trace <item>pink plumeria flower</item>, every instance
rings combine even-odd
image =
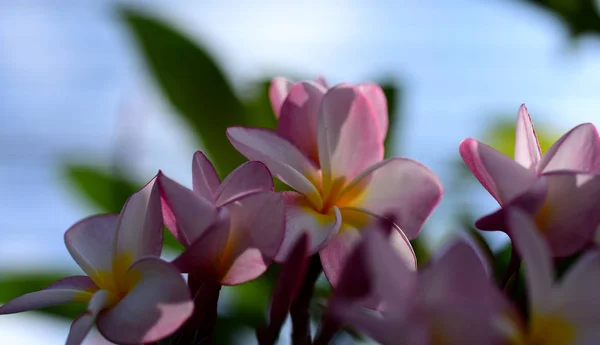
[[[518,113],[516,132],[515,159],[513,160],[492,148],[473,139],[467,139],[460,144],[460,153],[464,161],[475,176],[501,206],[500,210],[477,221],[476,226],[483,230],[506,230],[504,212],[507,208],[518,206],[526,210],[533,215],[538,229],[544,234],[555,256],[563,257],[573,254],[592,241],[594,233],[600,221],[600,203],[595,201],[600,193],[600,140],[596,128],[590,123],[580,125],[572,129],[562,137],[542,156],[535,132],[527,110],[523,104]]]
[[[413,160],[402,158],[383,159],[383,139],[387,126],[385,97],[367,97],[366,95],[383,93],[373,84],[358,86],[344,84],[328,89],[311,81],[293,84],[281,106],[277,132],[264,129],[235,127],[227,129],[227,134],[234,147],[249,159],[263,162],[274,175],[296,191],[283,193],[286,206],[286,236],[277,260],[283,261],[301,233],[309,230],[311,242],[308,250],[312,254],[320,251],[324,272],[331,283],[335,284],[344,259],[360,235],[359,230],[374,217],[388,216],[396,220],[400,228],[391,239],[394,245],[412,267],[416,269],[416,260],[408,239],[415,237],[441,197],[442,189],[440,182],[433,172]]]
[[[88,276],[67,277],[52,284],[43,290],[27,294],[12,300],[0,307],[0,314],[8,314],[74,302],[87,302],[89,307],[73,322],[67,341],[68,345],[80,344],[95,322],[101,334],[110,341],[121,344],[135,344],[155,342],[169,335],[178,329],[193,312],[193,304],[185,282],[176,268],[158,258],[162,248],[162,222],[158,189],[153,180],[129,198],[120,215],[101,215],[89,217],[72,226],[65,234],[65,244],[72,257]]]
[[[548,246],[540,235],[531,216],[518,208],[507,211],[507,222],[509,227],[514,229],[513,243],[523,259],[525,266],[525,273],[529,306],[529,322],[526,328],[517,327],[507,328],[511,337],[510,345],[588,345],[600,343],[600,329],[598,325],[600,318],[600,304],[597,288],[600,283],[600,251],[587,251],[570,269],[560,282],[555,282],[551,252]]]
[[[340,279],[339,286],[330,300],[328,312],[339,324],[352,326],[383,345],[405,344],[410,345],[424,345],[437,344],[450,345],[483,344],[489,345],[502,344],[506,338],[496,323],[506,315],[512,315],[513,311],[508,303],[494,286],[488,275],[486,268],[474,248],[464,240],[457,241],[419,275],[409,269],[388,243],[382,231],[373,228],[366,233],[364,239],[349,258]],[[382,301],[377,311],[363,307],[373,305],[373,300]]]
[[[173,263],[185,273],[189,273],[222,285],[236,285],[255,279],[264,272],[280,248],[284,233],[284,207],[280,194],[273,192],[273,179],[267,168],[261,162],[247,162],[236,169],[221,183],[212,164],[200,151],[194,155],[192,168],[193,178],[193,190],[189,190],[162,174],[158,178],[163,200],[163,215],[168,228],[186,248],[185,252],[178,257]]]

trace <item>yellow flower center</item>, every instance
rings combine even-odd
[[[109,298],[108,307],[112,307],[125,297],[137,283],[141,277],[134,271],[129,271],[129,268],[133,262],[133,256],[129,253],[123,253],[113,258],[112,266],[112,270],[108,271],[103,271],[99,270],[94,274],[89,277],[95,282],[99,289],[108,291],[110,293]]]
[[[532,317],[528,332],[515,334],[509,343],[511,345],[568,345],[573,344],[576,334],[574,326],[562,317],[561,316],[552,314],[546,315],[539,313],[534,313]]]

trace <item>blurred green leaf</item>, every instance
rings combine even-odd
[[[41,290],[56,281],[71,275],[67,273],[53,272],[34,272],[30,273],[3,273],[0,277],[0,302],[4,303],[10,300],[25,294]],[[73,319],[85,309],[86,305],[82,303],[69,304],[41,309],[37,310],[40,312],[62,317]]]
[[[64,170],[68,179],[80,195],[84,197],[103,212],[110,213],[119,213],[128,197],[138,190],[138,184],[131,181],[123,177],[116,176],[111,172],[105,169],[98,167],[81,164],[69,164],[64,165]]]
[[[277,128],[277,121],[270,102],[269,93],[270,80],[266,80],[255,84],[251,95],[245,99],[244,105],[246,110],[246,115],[247,117],[246,122],[253,127],[259,127],[273,129]]]
[[[389,118],[388,133],[384,143],[385,149],[385,157],[391,157],[397,155],[399,145],[398,132],[394,130],[401,119],[401,115],[399,107],[399,101],[401,94],[401,89],[397,86],[390,82],[382,82],[380,85],[387,99]]]
[[[491,123],[484,134],[484,142],[491,146],[497,150],[512,158],[514,157],[514,151],[516,134],[516,118],[510,117],[505,117]],[[554,133],[554,131],[545,126],[537,124],[536,127],[536,133],[542,152],[546,152],[559,136]]]
[[[167,98],[203,143],[207,153],[221,176],[225,176],[245,160],[230,144],[225,134],[226,127],[248,125],[245,120],[244,106],[236,96],[217,63],[204,49],[166,23],[131,9],[122,7],[120,13],[136,40],[149,69]]]
[[[577,37],[583,34],[590,33],[596,34],[600,33],[600,18],[596,0],[525,0],[525,1],[536,5],[555,14],[565,23],[568,28],[570,33],[573,37]]]

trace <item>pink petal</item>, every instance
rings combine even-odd
[[[155,177],[144,187],[139,191],[132,195],[126,202],[121,212],[119,220],[119,224],[115,241],[115,250],[114,257],[119,258],[124,256],[130,261],[129,264],[144,256],[150,255],[155,256],[160,256],[162,248],[163,234],[163,223],[159,190]]]
[[[321,86],[325,88],[328,88],[328,85],[326,79],[322,76],[320,76],[315,79],[315,83],[316,83]]]
[[[377,121],[380,135],[380,139],[383,141],[385,139],[388,129],[388,109],[386,97],[383,91],[379,85],[372,83],[365,83],[358,85],[358,88],[369,101],[372,108]]]
[[[283,242],[275,260],[282,263],[286,260],[290,250],[303,233],[309,233],[310,241],[308,252],[312,255],[324,247],[327,243],[338,231],[341,225],[341,215],[338,208],[334,207],[326,214],[319,213],[313,208],[305,197],[295,192],[284,192],[282,195],[284,199],[286,220],[285,231],[285,236]]]
[[[264,129],[236,127],[232,127],[227,129],[227,135],[233,146],[246,157],[251,160],[256,160],[265,164],[269,169],[273,175],[299,192],[310,198],[311,202],[320,208],[323,204],[315,184],[320,179],[317,167],[296,147],[284,139],[278,136],[274,132]]]
[[[393,217],[395,221],[409,238],[416,237],[425,221],[439,202],[443,192],[441,183],[436,175],[426,167],[419,163],[409,159],[399,158],[392,158],[369,167],[366,171],[357,177],[343,192],[341,197],[342,201],[346,197],[352,200],[345,207],[360,209],[383,216]]]
[[[325,196],[335,192],[338,186],[350,181],[370,166],[383,159],[383,143],[380,137],[380,129],[374,118],[375,116],[367,98],[356,88],[345,85],[340,85],[329,90],[323,98],[319,119],[318,132],[319,160],[323,176],[323,192]]]
[[[136,282],[133,288],[120,302],[110,309],[100,314],[97,319],[97,326],[102,335],[112,342],[123,344],[134,344],[155,342],[175,332],[190,316],[193,310],[193,305],[188,288],[177,270],[171,265],[157,258],[149,257],[137,261],[130,268],[127,274],[129,281]]]
[[[194,192],[203,197],[213,202],[217,199],[215,196],[217,189],[221,183],[218,175],[213,165],[201,151],[197,151],[193,157],[192,165],[193,187]]]
[[[546,153],[539,164],[538,171],[548,172],[558,170],[572,170],[582,172],[600,172],[600,141],[597,130],[593,124],[589,123],[585,123],[575,127],[558,140]]]
[[[217,220],[194,241],[188,247],[183,253],[172,262],[182,273],[193,273],[200,276],[204,279],[211,279],[219,282],[221,278],[221,260],[223,253],[226,249],[231,230],[230,221],[230,213],[227,208],[220,208]]]
[[[285,319],[292,303],[295,299],[304,279],[308,263],[308,248],[310,239],[308,234],[304,233],[296,242],[291,251],[286,261],[283,265],[280,272],[273,292],[270,310],[270,325],[281,325]]]
[[[72,276],[57,281],[47,287],[43,290],[26,294],[9,301],[0,307],[0,315],[16,313],[25,311],[76,302],[87,302],[98,288],[94,282],[88,276]]]
[[[518,114],[516,126],[516,130],[515,153],[514,152],[515,161],[527,169],[536,167],[542,156],[541,150],[539,144],[535,130],[532,123],[531,118],[524,104],[520,108]]]
[[[269,90],[269,95],[272,107],[276,118],[280,118],[280,113],[281,107],[283,103],[290,91],[294,83],[287,79],[282,77],[275,77],[271,83]]]
[[[600,301],[597,297],[598,293],[598,287],[600,283],[600,251],[589,251],[584,254],[575,265],[573,265],[563,278],[559,290],[558,298],[560,301],[561,312],[579,328],[577,334],[595,332],[596,340],[600,332],[597,326],[600,318]]]
[[[243,164],[230,173],[216,191],[216,205],[221,206],[234,201],[247,195],[264,191],[273,191],[273,179],[268,169],[262,162],[252,161]]]
[[[167,177],[163,174],[159,172],[158,181],[161,196],[163,216],[165,224],[177,239],[181,243],[185,246],[190,246],[215,220],[217,216],[217,211],[212,202],[198,195]]]
[[[235,285],[255,279],[263,273],[280,249],[285,233],[285,220],[284,205],[280,194],[273,192],[261,192],[245,197],[227,205],[231,220],[229,236],[227,240],[227,247],[221,258],[221,270],[225,273],[221,281],[222,285]]]
[[[119,219],[119,215],[96,215],[84,219],[77,223],[67,230],[64,236],[65,244],[70,254],[83,271],[94,280],[97,284],[102,285],[102,278],[99,272],[108,272],[112,271],[112,262],[114,246],[114,241],[117,230]]]
[[[509,201],[529,188],[536,179],[536,174],[520,165],[501,153],[488,146],[473,139],[466,139],[460,145],[460,153],[464,162],[479,181],[484,187],[501,205]]]
[[[320,251],[320,255],[325,275],[332,286],[336,287],[340,278],[340,275],[348,257],[362,237],[361,234],[371,231],[378,231],[378,229],[368,229],[374,226],[370,225],[362,229],[356,229],[344,223],[343,229],[325,248]],[[393,257],[401,259],[405,267],[411,270],[416,270],[416,257],[409,241],[401,230],[395,224],[393,229],[389,234],[386,245],[394,250]],[[379,254],[375,254],[375,247],[383,245],[372,238],[368,243],[374,246],[370,255],[375,255],[370,260],[380,259]],[[378,223],[377,217],[367,216],[372,220],[368,223]],[[343,218],[348,216],[348,212],[360,212],[354,211],[344,210],[342,214]],[[374,269],[375,263],[370,265],[370,269]],[[378,243],[380,244],[372,244],[372,242]],[[385,257],[390,260],[390,256]]]
[[[526,267],[526,277],[528,292],[530,303],[534,310],[538,310],[550,306],[551,290],[553,283],[553,270],[549,248],[539,234],[531,217],[517,208],[512,208],[507,211],[507,222],[511,232],[511,236],[513,243],[523,260]]]
[[[93,326],[97,315],[105,308],[109,305],[109,292],[105,290],[100,290],[95,293],[89,302],[87,309],[74,320],[70,328],[69,334],[65,345],[80,345],[83,341]]]
[[[292,87],[287,97],[282,106],[277,129],[277,134],[294,145],[314,162],[318,164],[318,158],[317,129],[318,123],[319,111],[323,97],[327,91],[327,89],[317,84],[310,82],[299,82]]]

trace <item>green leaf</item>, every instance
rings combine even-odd
[[[33,273],[4,273],[0,275],[0,302],[4,303],[10,300],[25,294],[41,290],[56,281],[70,275],[69,273],[51,272],[37,272]],[[75,303],[64,305],[40,309],[38,311],[44,313],[67,318],[73,319],[85,309],[86,305],[82,303]]]
[[[259,127],[263,128],[276,129],[277,125],[277,121],[270,102],[269,93],[270,80],[266,80],[255,84],[250,95],[247,98],[244,103],[247,118],[246,121],[249,126],[254,127]]]
[[[596,0],[524,0],[527,2],[532,3],[544,9],[553,13],[561,19],[567,27],[571,35],[575,38],[583,34],[589,33],[596,34],[600,33],[600,17]]]
[[[82,164],[67,163],[63,168],[70,183],[74,186],[76,191],[94,206],[99,208],[102,212],[111,213],[119,213],[128,197],[137,191],[140,185],[131,181],[124,177],[116,175],[112,172],[103,168]]]
[[[388,133],[384,143],[386,157],[391,157],[396,155],[398,151],[399,143],[397,132],[394,130],[401,119],[401,114],[399,108],[401,89],[392,83],[388,82],[382,82],[380,85],[386,97],[387,101],[389,117]]]
[[[497,150],[512,158],[514,157],[514,151],[516,134],[516,117],[513,116],[509,117],[503,117],[496,121],[491,123],[484,134],[485,142]],[[536,124],[536,133],[542,152],[546,152],[550,147],[559,137],[553,130],[541,124]]]
[[[202,47],[163,21],[123,7],[120,12],[134,38],[135,38],[148,67],[166,97],[202,142],[207,153],[220,175],[225,176],[245,160],[230,144],[225,134],[226,127],[246,125],[244,106],[236,96],[217,63]]]

